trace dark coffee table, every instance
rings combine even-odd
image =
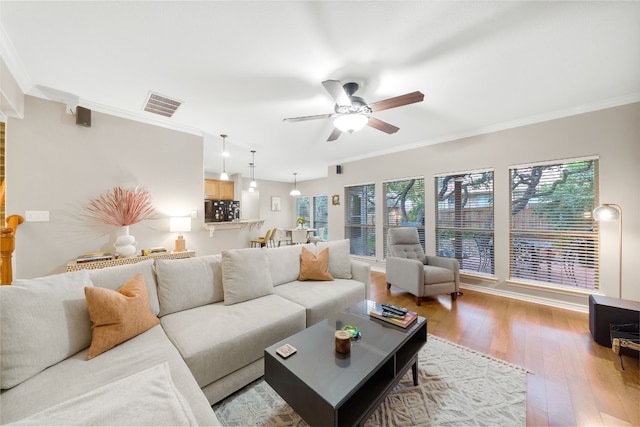
[[[421,317],[406,330],[368,317],[369,301],[365,300],[339,313],[265,349],[265,380],[309,425],[361,425],[366,421],[408,370],[412,367],[414,384],[417,385],[417,354],[427,340],[427,320]],[[348,356],[335,352],[334,333],[346,325],[353,325],[359,327],[363,335],[358,342],[353,342]],[[276,354],[275,349],[288,343],[297,349],[297,353],[285,359]]]

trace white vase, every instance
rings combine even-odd
[[[114,243],[115,250],[119,255],[121,257],[128,257],[136,255],[136,244],[135,237],[129,234],[129,226],[123,226],[120,230],[115,245]]]

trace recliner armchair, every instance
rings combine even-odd
[[[457,259],[437,256],[426,256],[421,245],[417,228],[413,227],[398,227],[388,229],[388,240],[390,255],[386,259],[386,272],[387,290],[393,285],[403,289],[415,295],[417,306],[421,305],[422,297],[446,293],[450,293],[452,300],[456,300],[459,289],[459,264]]]

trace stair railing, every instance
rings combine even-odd
[[[6,218],[6,223],[7,227],[2,228],[0,231],[0,246],[1,266],[0,285],[9,285],[13,282],[12,267],[12,256],[15,249],[15,234],[19,225],[24,222],[24,218],[19,215],[12,215]]]

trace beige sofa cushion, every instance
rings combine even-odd
[[[348,279],[352,279],[350,252],[350,242],[347,238],[342,240],[322,241],[317,243],[317,250],[319,251],[325,248],[329,248],[329,268],[331,275],[335,278]]]
[[[298,304],[306,308],[306,326],[308,327],[318,322],[327,318],[332,314],[349,307],[366,298],[365,284],[357,281],[346,279],[336,279],[333,281],[307,281],[303,282],[297,281],[282,285],[274,288],[274,293]]]
[[[91,338],[91,324],[84,297],[84,288],[92,285],[87,269],[73,272],[27,280],[15,280],[13,286],[0,286],[0,347],[1,351],[0,366],[0,388],[9,389],[68,357],[89,346]]]
[[[272,248],[265,249],[268,259],[271,278],[274,286],[276,286],[293,281],[298,280],[300,272],[300,254],[303,247],[313,253],[316,253],[316,248],[314,244],[306,244],[304,245],[295,245]]]
[[[262,358],[265,348],[305,328],[305,311],[303,307],[277,295],[268,295],[238,304],[228,306],[223,303],[217,303],[175,313],[162,317],[161,322],[163,328],[186,362],[200,386],[203,387]]]
[[[156,260],[156,270],[158,286],[158,295],[160,303],[160,316],[216,302],[223,301],[224,295],[222,280],[221,255],[216,255],[206,256],[173,260]]]
[[[93,270],[89,270],[90,277],[95,286],[116,290],[138,273],[142,274],[146,284],[149,296],[150,307],[153,314],[158,315],[159,311],[159,302],[156,287],[156,278],[154,268],[154,260],[150,259],[138,263],[111,267]]]
[[[168,362],[174,384],[178,390],[186,399],[197,420],[198,424],[202,426],[220,425],[211,407],[184,361],[163,331],[162,327],[158,325],[132,339],[89,361],[86,360],[88,348],[77,353],[54,365],[28,380],[8,390],[4,390],[0,398],[0,425],[11,423],[69,400],[160,363]]]
[[[263,296],[271,294],[273,289],[268,260],[265,250],[259,249],[248,248],[234,250],[222,251],[222,272],[224,295],[224,305],[230,305],[235,304]]]

